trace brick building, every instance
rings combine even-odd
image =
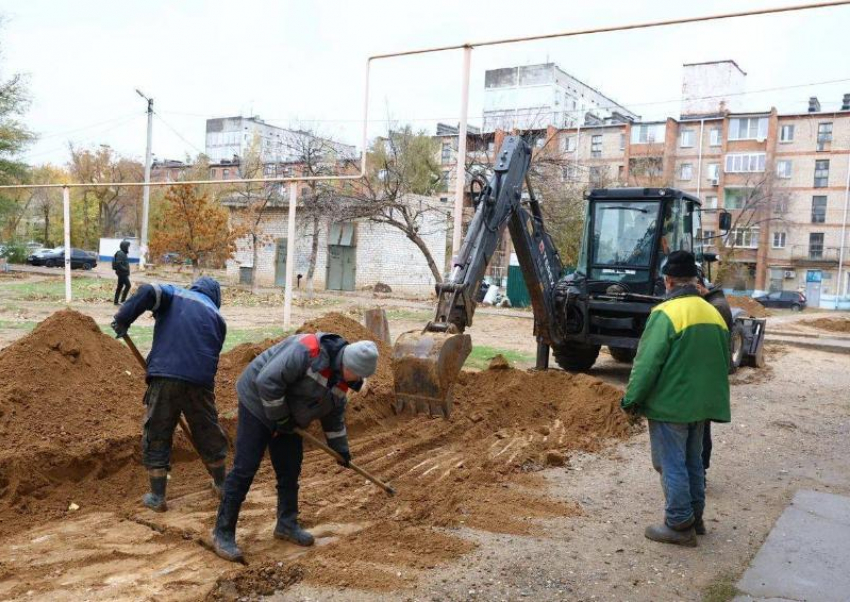
[[[433,293],[435,281],[422,252],[397,228],[364,220],[337,222],[326,218],[319,229],[318,252],[313,284],[315,290],[359,290],[372,287],[378,283],[388,284],[397,294],[412,296],[428,296]],[[285,282],[287,243],[288,209],[287,201],[283,200],[266,210],[263,225],[264,237],[258,255],[257,276],[260,286],[283,286]],[[440,210],[422,212],[420,234],[438,266],[445,265],[447,214]],[[306,286],[306,277],[312,245],[312,220],[296,217],[296,253],[295,274],[303,276],[298,282],[300,288]],[[234,282],[249,278],[247,271],[252,267],[253,255],[250,239],[239,240],[234,258],[227,263],[227,275]],[[406,200],[411,203],[440,203],[433,198],[409,195]],[[239,206],[229,206],[233,213],[240,211]]]
[[[728,275],[724,285],[751,294],[781,290],[800,290],[806,293],[812,306],[837,307],[838,297],[850,297],[850,251],[847,238],[847,208],[850,190],[850,94],[843,97],[839,111],[824,111],[816,98],[811,98],[807,113],[781,114],[775,109],[745,113],[740,103],[745,73],[732,61],[685,65],[681,117],[657,121],[590,119],[565,129],[552,124],[545,129],[522,131],[536,148],[561,154],[564,161],[563,185],[596,186],[673,186],[702,198],[704,243],[719,250]],[[492,155],[505,132],[497,132],[492,137],[471,136],[467,164],[475,164],[474,153]],[[506,270],[511,244],[507,238],[490,266],[493,281]],[[717,228],[717,212],[724,209],[733,215],[733,229],[721,242]],[[445,152],[440,155],[447,178],[454,179],[457,153]],[[704,94],[707,85],[713,94]],[[450,139],[442,137],[444,147]]]

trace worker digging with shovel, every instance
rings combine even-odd
[[[235,532],[240,510],[267,448],[276,475],[278,498],[275,537],[304,546],[312,545],[315,538],[298,524],[298,484],[303,456],[303,437],[312,437],[303,431],[313,420],[320,420],[328,446],[343,466],[348,466],[351,460],[344,417],[348,390],[360,391],[365,379],[376,373],[379,351],[373,341],[363,341],[350,344],[340,335],[328,333],[292,335],[255,358],[241,375],[236,387],[239,400],[236,449],[232,469],[227,475],[212,537],[214,552],[229,561],[243,561],[243,555],[236,543]]]
[[[213,489],[219,496],[224,479],[227,439],[219,423],[214,391],[214,381],[226,332],[226,323],[220,312],[221,294],[219,283],[210,277],[201,277],[188,289],[171,285],[145,284],[119,310],[111,324],[118,338],[126,338],[130,326],[144,311],[151,311],[156,321],[151,350],[147,360],[147,390],[145,396],[146,413],[142,440],[143,462],[148,470],[151,490],[141,499],[145,506],[157,512],[166,512],[166,487],[170,465],[173,433],[183,414],[192,433],[187,433],[213,479]]]

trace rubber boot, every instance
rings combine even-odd
[[[690,547],[697,547],[697,542],[695,528],[694,529],[695,520],[692,516],[691,519],[680,525],[673,527],[669,526],[666,522],[659,525],[653,525],[646,528],[645,533],[645,537],[651,540],[659,542]]]
[[[235,531],[241,504],[224,497],[220,503],[215,526],[212,532],[213,551],[220,557],[233,562],[244,562],[244,557],[242,552],[236,543],[235,535]]]
[[[211,487],[214,493],[220,501],[222,498],[222,489],[226,473],[224,462],[223,461],[217,465],[207,465],[207,469],[212,479]]]
[[[297,518],[297,514],[290,514],[283,516],[279,516],[274,533],[274,537],[278,539],[289,541],[298,545],[308,547],[314,544],[314,536],[300,527]]]
[[[696,534],[699,535],[705,535],[707,532],[703,519],[703,515],[702,512],[694,512],[694,522],[693,526]]]
[[[151,491],[145,494],[142,499],[143,505],[156,512],[165,512],[167,509],[166,499],[167,473],[166,469],[149,470],[150,487]]]

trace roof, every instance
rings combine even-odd
[[[730,59],[726,59],[724,60],[720,60],[700,62],[688,63],[683,63],[683,67],[696,66],[708,65],[719,64],[726,64],[728,63],[734,65],[743,75],[747,75],[734,60]]]

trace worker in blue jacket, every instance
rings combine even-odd
[[[143,462],[149,472],[150,490],[142,499],[143,504],[154,511],[166,511],[166,485],[170,465],[173,434],[182,413],[185,417],[197,449],[213,480],[213,490],[220,496],[225,474],[227,440],[219,423],[214,391],[214,382],[220,355],[226,334],[226,323],[220,312],[221,292],[218,282],[210,277],[200,277],[189,289],[165,284],[144,284],[118,311],[112,324],[118,338],[123,338],[134,321],[145,311],[151,311],[155,320],[152,348],[147,359],[147,391],[145,395],[146,413],[142,441]]]

